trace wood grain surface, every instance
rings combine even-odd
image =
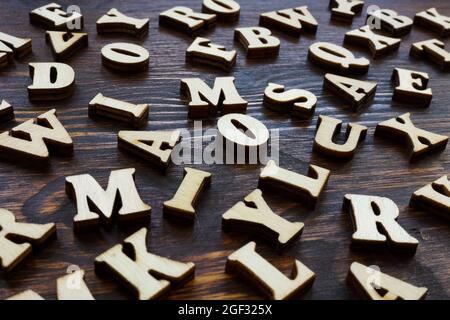
[[[211,188],[201,195],[197,208],[198,219],[192,224],[169,220],[162,216],[162,203],[173,196],[182,179],[183,166],[171,166],[164,175],[150,164],[117,148],[118,130],[129,129],[127,125],[108,120],[94,121],[88,117],[88,102],[98,93],[136,103],[149,103],[150,113],[146,130],[194,129],[193,122],[187,118],[187,107],[180,96],[180,78],[199,77],[212,83],[213,78],[229,74],[213,68],[185,64],[185,51],[192,41],[189,36],[158,26],[158,13],[177,5],[184,5],[200,11],[202,0],[136,1],[58,1],[64,7],[74,4],[81,6],[90,45],[67,61],[76,71],[76,90],[71,98],[55,103],[29,103],[26,87],[31,83],[27,63],[53,61],[50,49],[45,43],[45,30],[29,24],[28,14],[31,10],[50,1],[2,0],[0,4],[0,31],[17,36],[33,38],[33,53],[0,71],[0,97],[15,106],[16,120],[0,124],[1,132],[55,107],[59,118],[74,139],[74,157],[52,156],[50,166],[47,170],[29,168],[12,162],[0,161],[0,206],[15,213],[20,221],[57,223],[58,238],[41,251],[36,252],[11,274],[0,276],[0,299],[27,289],[33,289],[47,299],[56,299],[56,278],[65,275],[69,265],[76,265],[86,270],[86,282],[96,299],[128,299],[132,296],[122,287],[108,277],[94,274],[94,258],[144,225],[125,228],[100,229],[81,236],[73,234],[72,222],[76,208],[64,192],[64,178],[70,175],[90,173],[105,187],[111,170],[136,167],[136,183],[142,199],[153,207],[147,242],[151,252],[182,261],[193,261],[196,265],[196,278],[183,287],[171,291],[167,299],[260,299],[260,293],[235,277],[223,273],[227,256],[251,240],[257,240],[257,251],[286,274],[290,273],[295,257],[316,273],[318,279],[302,299],[357,299],[355,292],[345,281],[351,262],[357,261],[366,265],[377,265],[386,273],[429,290],[428,299],[450,299],[450,227],[447,221],[428,212],[408,208],[409,199],[413,191],[449,172],[450,148],[410,165],[405,146],[372,135],[378,122],[409,112],[417,126],[444,135],[450,134],[450,76],[431,63],[410,58],[409,51],[412,42],[434,38],[434,34],[416,26],[402,41],[399,51],[373,61],[368,51],[353,47],[352,51],[371,60],[369,74],[358,78],[379,82],[375,100],[357,114],[322,88],[324,72],[307,61],[308,46],[317,40],[342,44],[345,32],[363,25],[368,4],[393,9],[412,18],[416,12],[435,6],[442,14],[450,15],[450,1],[386,0],[367,1],[362,14],[357,16],[351,25],[330,21],[329,0],[276,1],[241,0],[241,19],[235,24],[218,23],[215,28],[200,35],[238,51],[237,64],[230,74],[235,76],[237,89],[249,103],[247,114],[260,120],[270,129],[280,129],[280,165],[303,174],[311,163],[331,169],[330,180],[315,210],[281,195],[264,193],[272,209],[289,220],[305,222],[305,228],[300,240],[281,254],[266,242],[243,233],[234,232],[224,233],[221,229],[221,214],[256,188],[261,165],[190,165],[213,174]],[[390,197],[400,208],[399,224],[420,241],[416,255],[404,257],[388,250],[350,250],[352,228],[350,216],[342,211],[343,197],[347,192]],[[298,6],[306,4],[319,23],[317,35],[303,35],[298,39],[274,32],[281,40],[280,54],[276,59],[247,61],[241,46],[233,42],[234,27],[257,26],[261,12]],[[346,122],[353,121],[369,127],[367,139],[350,162],[335,161],[311,152],[318,114],[333,116]],[[269,111],[262,106],[263,92],[268,82],[282,83],[288,88],[296,87],[312,91],[319,98],[315,115],[310,121],[296,120],[287,115]],[[429,73],[434,96],[430,108],[420,109],[393,102],[390,78],[394,67],[408,68]],[[150,51],[150,70],[139,74],[118,74],[102,67],[100,51],[105,44],[122,41],[140,44]],[[112,7],[137,18],[150,18],[150,34],[140,42],[127,35],[97,35],[95,21]],[[203,122],[203,130],[216,127],[217,117]]]

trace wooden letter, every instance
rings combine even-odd
[[[232,0],[203,0],[202,11],[203,12],[217,15],[217,20],[221,21],[232,22],[239,20],[240,12],[240,5],[236,1]]]
[[[32,50],[32,43],[31,39],[27,38],[20,38],[12,36],[2,32],[0,32],[0,68],[9,63],[12,59],[12,55],[18,58],[28,55]]]
[[[331,9],[331,19],[344,21],[346,22],[350,22],[354,19],[355,14],[361,12],[365,1],[357,0],[330,0],[329,6]]]
[[[195,220],[196,211],[193,207],[195,204],[202,189],[210,185],[211,177],[211,173],[191,168],[184,168],[184,178],[175,195],[169,200],[164,202],[163,209],[164,214],[174,215],[180,217]]]
[[[6,299],[7,300],[30,301],[33,300],[45,300],[44,298],[39,295],[39,294],[32,290],[27,290],[12,296]]]
[[[39,246],[41,245],[52,236],[56,236],[56,227],[54,223],[42,224],[23,223],[17,222],[13,213],[4,209],[0,209],[0,269],[8,272],[13,269],[30,254],[32,250],[32,246]]]
[[[198,33],[199,31],[207,29],[215,25],[216,20],[217,16],[213,14],[198,13],[187,7],[177,6],[164,12],[160,13],[159,18],[159,25],[167,27],[176,29],[187,33],[191,35]]]
[[[257,235],[261,234],[276,244],[279,248],[283,248],[290,244],[300,237],[304,224],[300,222],[290,222],[273,212],[267,204],[262,195],[261,190],[256,189],[244,198],[244,202],[240,201],[222,215],[222,226],[224,230],[236,229],[248,230]]]
[[[450,52],[444,50],[445,44],[437,39],[431,39],[425,41],[413,43],[410,50],[410,55],[417,58],[424,58],[429,60],[439,65],[443,71],[450,71]]]
[[[330,174],[330,170],[310,164],[307,176],[299,174],[295,172],[281,168],[272,160],[270,160],[262,171],[259,177],[258,187],[263,188],[268,188],[268,189],[291,193],[297,197],[307,201],[310,205],[315,205],[320,195],[327,183]]]
[[[307,6],[303,6],[294,8],[275,11],[264,13],[260,15],[260,25],[270,28],[272,27],[279,30],[291,35],[298,36],[305,30],[312,33],[316,33],[318,25],[317,21],[311,14],[308,10]]]
[[[0,107],[0,123],[5,122],[14,118],[15,117],[13,107],[5,100],[1,100]]]
[[[379,9],[368,13],[367,20],[371,19],[372,21],[376,20],[380,22],[381,28],[391,33],[395,37],[407,35],[411,30],[413,22],[409,17],[405,16],[398,15],[394,10],[386,9]],[[369,25],[371,25],[374,23],[370,22]]]
[[[255,242],[250,242],[237,250],[228,257],[226,264],[226,273],[236,273],[250,281],[254,282],[257,287],[267,296],[271,299],[278,300],[288,299],[303,293],[311,287],[315,279],[315,273],[308,268],[298,260],[295,261],[292,271],[291,278],[287,277],[266,260],[254,251],[256,246]]]
[[[77,231],[88,227],[97,226],[100,222],[100,214],[102,219],[101,221],[107,224],[111,224],[114,206],[119,196],[121,205],[118,211],[118,216],[119,222],[148,217],[151,212],[151,207],[143,202],[140,197],[136,188],[134,178],[135,168],[124,169],[111,171],[111,172],[106,190],[104,190],[92,176],[87,174],[66,177],[66,194],[76,202],[77,213],[74,217],[74,229]]]
[[[118,136],[118,148],[133,153],[156,165],[164,170],[169,166],[172,150],[180,139],[180,131],[176,130],[174,131],[119,131]]]
[[[400,140],[407,141],[412,147],[410,160],[413,161],[424,154],[445,149],[448,140],[447,136],[440,135],[415,127],[410,118],[410,113],[406,113],[396,118],[393,118],[377,124],[375,135],[384,136],[390,139],[395,138],[399,138]]]
[[[344,43],[353,44],[368,48],[371,52],[373,57],[376,58],[382,55],[398,50],[401,40],[400,38],[394,38],[376,34],[372,31],[370,27],[366,25],[354,30],[350,31],[345,34]]]
[[[367,73],[370,63],[365,57],[357,58],[348,50],[340,46],[327,42],[316,42],[309,47],[308,57],[310,61],[325,69],[333,71],[342,74],[356,73],[361,74]]]
[[[247,52],[247,58],[265,58],[277,56],[279,51],[280,45],[280,40],[277,38],[271,35],[271,31],[268,29],[260,27],[249,27],[245,28],[241,28],[235,29],[234,39],[239,42],[240,42]]]
[[[0,155],[16,161],[22,158],[27,158],[33,162],[37,162],[43,164],[49,161],[49,151],[47,146],[51,146],[53,151],[58,151],[64,154],[72,154],[73,150],[73,143],[70,136],[56,117],[56,111],[53,109],[37,117],[35,125],[34,120],[29,120],[15,127],[9,132],[0,133]]]
[[[98,34],[111,33],[125,33],[130,34],[138,38],[142,38],[148,34],[149,23],[149,19],[139,19],[127,16],[122,13],[118,10],[114,8],[112,8],[104,15],[97,20],[96,25]]]
[[[410,202],[410,205],[420,207],[426,210],[429,210],[437,214],[439,214],[445,218],[450,219],[450,183],[447,176],[445,175],[438,179],[414,192],[412,195]]]
[[[74,11],[70,13],[63,11],[61,5],[55,3],[51,3],[44,6],[38,8],[34,10],[29,13],[30,23],[34,25],[40,26],[48,30],[66,30],[75,28],[79,26],[78,30],[83,28],[83,16],[78,12]]]
[[[181,79],[181,84],[180,86],[181,94],[187,97],[190,101],[188,105],[189,109],[188,114],[188,118],[205,118],[209,115],[217,112],[220,107],[221,114],[225,114],[234,112],[245,113],[248,103],[239,94],[234,84],[234,77],[217,77],[214,83],[214,87],[211,89],[204,81],[199,78],[191,78]]]
[[[78,270],[72,273],[61,277],[57,279],[57,300],[95,300],[87,286],[84,280],[84,276],[85,272],[82,270]]]
[[[146,240],[147,229],[143,228],[130,236],[125,240],[123,245],[119,244],[115,246],[103,253],[95,259],[95,268],[96,272],[108,271],[119,280],[125,284],[140,300],[146,300],[155,299],[165,294],[169,290],[171,283],[178,284],[188,281],[194,277],[195,265],[191,262],[183,263],[158,256],[147,251]],[[126,255],[124,249],[128,249]]]
[[[348,278],[349,283],[352,284],[363,297],[373,300],[419,300],[424,299],[427,292],[427,288],[421,287],[417,287],[383,273],[380,271],[371,267],[366,266],[356,262],[353,262],[350,267]]]
[[[323,84],[324,88],[330,91],[342,99],[346,101],[351,104],[353,111],[357,112],[366,104],[372,99],[376,92],[377,84],[375,83],[357,80],[356,79],[344,77],[333,74],[327,73],[324,78],[324,82]]]
[[[427,29],[427,30],[431,30],[437,33],[442,37],[448,37],[450,34],[450,17],[442,15],[434,8],[430,8],[420,12],[415,15],[414,20],[414,24],[421,26]]]
[[[143,126],[147,123],[149,108],[147,104],[134,104],[111,98],[106,97],[99,93],[89,102],[89,116],[91,117],[102,116],[110,118],[129,123],[134,127],[138,128]]]
[[[46,41],[50,46],[53,54],[55,58],[55,60],[59,61],[67,59],[80,49],[88,46],[88,37],[87,33],[77,32],[72,33],[63,31],[46,31]]]
[[[427,86],[429,78],[427,73],[426,73],[398,68],[395,68],[392,75],[392,81],[396,86],[394,90],[393,99],[400,102],[409,103],[421,106],[427,107],[430,105],[432,98],[432,91],[429,87],[427,90]]]
[[[314,142],[314,150],[336,158],[352,158],[359,143],[360,143],[365,139],[367,131],[367,127],[354,123],[350,123],[347,127],[346,135],[347,139],[344,144],[338,144],[333,142],[333,138],[341,131],[342,121],[328,116],[319,115],[317,126],[317,130]]]
[[[287,91],[283,91],[285,86],[273,83],[269,83],[264,92],[264,105],[272,110],[281,111],[289,111],[293,116],[301,118],[310,118],[314,113],[317,101],[317,99],[315,95],[308,91],[300,89],[291,89]]]
[[[226,48],[224,46],[212,43],[209,39],[205,38],[197,37],[194,41],[189,47],[186,52],[186,61],[202,63],[214,66],[221,68],[226,71],[230,71],[234,66],[236,62],[236,55],[237,55],[235,50],[230,51],[226,51]]]
[[[67,64],[54,62],[56,63],[29,63],[30,76],[31,76],[33,83],[28,86],[28,96],[31,101],[36,101],[59,100],[69,97],[73,92],[75,81],[75,73],[71,66]]]
[[[397,205],[390,199],[383,197],[372,196],[352,194],[345,194],[343,208],[350,213],[355,231],[352,236],[352,244],[357,245],[385,245],[388,241],[391,246],[399,249],[415,251],[418,244],[418,240],[412,237],[398,224],[397,219],[399,212]],[[381,229],[384,234],[380,233]]]
[[[263,160],[265,155],[261,153],[267,150],[267,144],[269,137],[269,132],[266,126],[260,121],[255,118],[245,115],[236,113],[233,113],[222,116],[217,123],[217,133],[216,142],[225,152],[225,162],[237,160],[237,163],[256,163]]]
[[[120,43],[115,43],[109,44],[103,47],[101,51],[102,59],[102,64],[107,67],[115,70],[122,71],[130,71],[135,72],[144,71],[148,69],[149,59],[149,52],[143,47],[135,44],[119,42]]]

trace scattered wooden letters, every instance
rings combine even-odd
[[[191,262],[183,263],[158,256],[147,251],[146,240],[147,228],[143,228],[94,259],[96,272],[107,271],[122,282],[141,299],[156,299],[167,293],[171,286],[183,284],[194,277],[195,265]],[[222,116],[217,123],[217,136],[231,145],[233,152],[242,147],[245,151],[267,147],[269,132],[262,122],[245,114],[248,102],[241,97],[234,84],[234,77],[217,77],[212,89],[198,77],[181,79],[181,91],[189,100],[188,118],[205,118],[220,111]],[[116,212],[120,222],[148,218],[152,208],[140,198],[134,180],[135,168],[112,170],[105,191],[90,174],[68,176],[65,183],[67,196],[74,198],[77,209],[73,227],[78,231],[101,224],[110,225]],[[388,244],[393,248],[415,252],[419,242],[397,223],[399,208],[389,198],[346,193],[343,206],[350,214],[354,227],[351,244],[369,247]],[[67,155],[74,151],[71,137],[56,117],[55,108],[38,116],[37,121],[29,120],[0,135],[0,156],[15,161],[27,160],[40,165],[49,164],[49,148]],[[294,297],[312,285],[316,275],[296,259],[290,279],[255,252],[256,243],[250,242],[227,257],[226,272],[240,274],[252,281],[271,299],[284,299]],[[270,32],[272,28],[297,37],[304,32],[316,33],[319,24],[306,6],[261,13],[259,23],[262,27],[244,27],[234,29],[234,37],[246,50],[248,58],[269,58],[278,56],[281,41]],[[260,189],[256,189],[222,215],[222,229],[241,229],[265,236],[279,247],[284,248],[299,238],[304,226],[302,222],[290,222],[274,213],[264,199]],[[88,35],[83,31],[83,15],[76,11],[66,12],[60,4],[50,3],[29,12],[30,23],[46,28],[46,40],[56,61],[65,60],[88,44]],[[390,9],[369,10],[366,25],[345,34],[344,42],[368,48],[374,58],[398,50],[401,38],[411,31],[413,20]],[[33,247],[41,245],[56,234],[55,223],[39,224],[17,222],[14,213],[0,208],[0,269],[9,272],[29,255]],[[314,205],[326,186],[330,173],[327,169],[311,165],[306,176],[280,167],[271,159],[260,173],[258,186],[262,189],[278,190]],[[215,25],[215,21],[232,22],[239,20],[240,6],[235,0],[203,0],[202,13],[180,5],[159,14],[159,24],[194,35]],[[350,267],[347,280],[365,297],[378,300],[411,300],[424,299],[428,289],[409,284],[354,261]],[[75,72],[70,65],[57,62],[33,62],[29,64],[32,84],[27,87],[30,101],[53,101],[69,97],[74,92]],[[174,147],[180,140],[181,131],[119,131],[117,147],[135,154],[163,169],[168,167]],[[377,124],[375,134],[405,140],[411,147],[411,162],[426,153],[446,148],[448,137],[417,128],[412,122],[408,112],[400,116]],[[336,158],[351,158],[367,134],[367,127],[354,123],[348,123],[345,144],[332,141],[341,130],[342,121],[322,114],[318,118],[314,150]],[[340,74],[366,74],[369,68],[369,60],[357,57],[346,48],[329,42],[316,42],[309,47],[307,59],[329,71]],[[210,185],[211,173],[186,167],[183,180],[172,199],[163,203],[164,214],[194,219],[196,214],[194,205],[203,188]],[[284,85],[269,83],[264,92],[264,106],[279,111],[286,111],[297,117],[310,118],[314,113],[318,98],[313,93],[299,89],[284,90]],[[428,108],[432,99],[432,89],[427,87],[429,78],[427,73],[395,67],[391,79],[395,86],[393,100]],[[103,116],[126,122],[137,128],[147,125],[149,108],[147,104],[134,104],[106,97],[99,93],[89,102],[89,116]],[[148,70],[149,52],[144,47],[131,43],[118,42],[106,45],[101,49],[102,62],[106,67],[127,73]],[[345,99],[356,112],[374,96],[378,84],[328,73],[324,77],[324,88]],[[186,61],[216,66],[228,72],[235,66],[237,52],[198,36],[186,50]],[[413,192],[409,204],[450,218],[450,182],[445,175]],[[97,33],[126,33],[141,39],[149,33],[149,19],[131,18],[113,7],[96,21]],[[59,300],[94,300],[84,280],[84,270],[80,270],[57,279],[57,296]],[[450,71],[450,54],[441,40],[431,39],[411,44],[410,56],[431,60],[445,71]],[[0,31],[0,68],[32,52],[31,39],[14,37]],[[446,37],[450,35],[450,18],[432,8],[416,13],[413,23]],[[351,22],[364,5],[362,0],[330,0],[331,18]],[[14,110],[7,101],[0,100],[0,122],[14,119]],[[8,300],[43,300],[39,294],[27,289]],[[394,36],[390,37],[372,31],[377,24]],[[70,286],[75,277],[79,281],[76,289]]]

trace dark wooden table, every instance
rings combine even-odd
[[[172,197],[182,178],[183,166],[171,166],[165,175],[144,161],[117,149],[117,132],[130,127],[111,121],[94,121],[88,117],[88,102],[98,93],[137,103],[148,103],[151,107],[147,130],[193,129],[193,122],[187,118],[187,107],[179,96],[180,77],[199,77],[208,81],[227,74],[211,68],[185,64],[185,51],[192,39],[184,34],[158,27],[158,13],[177,5],[185,5],[200,11],[202,0],[138,1],[78,1],[85,19],[85,29],[89,34],[89,45],[68,61],[76,72],[76,90],[72,97],[61,102],[33,104],[28,100],[26,88],[29,83],[28,62],[54,61],[45,42],[44,30],[29,24],[29,11],[49,1],[4,1],[0,2],[0,30],[13,35],[33,38],[33,54],[0,71],[0,99],[5,99],[14,106],[17,119],[0,125],[1,132],[55,107],[59,117],[73,138],[76,151],[72,158],[53,156],[48,170],[33,169],[5,161],[0,162],[0,206],[14,212],[21,221],[57,223],[58,238],[41,251],[34,254],[10,275],[0,277],[0,299],[27,289],[33,289],[47,299],[56,298],[56,278],[65,274],[69,265],[76,265],[86,270],[86,281],[96,299],[131,298],[128,292],[108,277],[98,277],[94,272],[94,258],[141,227],[100,229],[83,236],[74,235],[72,225],[75,207],[65,194],[64,180],[67,175],[90,173],[105,187],[111,170],[136,167],[136,183],[142,198],[153,207],[147,244],[151,252],[183,261],[194,261],[197,275],[193,281],[169,294],[168,299],[228,299],[261,298],[259,292],[224,272],[225,261],[229,254],[249,241],[257,240],[257,251],[288,275],[295,257],[316,272],[317,278],[311,290],[301,297],[305,299],[354,299],[358,297],[346,282],[347,271],[353,261],[380,266],[382,271],[409,282],[429,289],[428,299],[448,299],[450,295],[450,226],[444,219],[427,212],[409,208],[408,203],[413,191],[450,171],[450,148],[413,164],[408,162],[406,149],[399,144],[372,136],[378,122],[410,111],[417,126],[441,134],[450,134],[450,76],[428,62],[411,59],[408,53],[412,42],[429,39],[436,36],[416,26],[403,40],[398,52],[372,62],[368,75],[360,78],[379,82],[374,102],[355,115],[339,100],[322,89],[324,71],[307,62],[307,48],[315,41],[328,41],[341,45],[345,32],[365,24],[365,13],[359,16],[349,25],[330,21],[328,1],[303,0],[319,23],[318,34],[297,39],[274,32],[282,41],[279,57],[271,60],[247,61],[241,46],[233,43],[233,30],[238,26],[256,26],[261,12],[298,6],[300,2],[289,0],[269,1],[241,0],[241,18],[236,25],[218,24],[215,29],[201,34],[238,51],[237,65],[230,74],[235,76],[237,89],[249,103],[247,114],[261,120],[269,129],[279,128],[281,141],[280,164],[286,168],[305,174],[310,163],[331,169],[330,180],[315,210],[279,195],[265,194],[266,199],[275,212],[292,221],[301,221],[306,224],[301,239],[281,255],[265,242],[241,233],[221,231],[221,214],[257,187],[260,165],[191,165],[213,173],[212,187],[202,195],[198,205],[198,218],[194,225],[166,220],[162,215],[162,203]],[[400,208],[399,223],[420,242],[417,252],[413,257],[402,257],[390,251],[350,250],[352,227],[350,218],[341,208],[345,193],[357,193],[390,197]],[[351,162],[336,162],[312,152],[316,121],[319,113],[369,126],[368,137]],[[316,113],[310,122],[269,111],[262,106],[263,93],[268,81],[312,91],[319,98]],[[394,66],[428,72],[434,95],[430,109],[420,109],[393,103],[390,77]],[[100,50],[106,43],[125,41],[141,44],[149,50],[151,58],[149,72],[133,75],[117,74],[101,66]],[[150,18],[150,33],[142,42],[122,35],[97,36],[95,21],[112,7],[132,16]],[[450,15],[450,2],[444,0],[432,1],[366,1],[411,17],[417,12],[434,6],[442,13]],[[203,122],[203,129],[216,127],[217,117]],[[356,54],[369,57],[365,50],[352,48]],[[74,1],[58,1],[65,8]]]

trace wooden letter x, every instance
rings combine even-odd
[[[410,160],[413,161],[426,153],[445,149],[449,138],[446,136],[440,135],[415,127],[410,118],[410,113],[406,113],[396,118],[393,118],[377,124],[375,135],[384,136],[388,138],[398,137],[409,142],[412,146],[412,150]]]

